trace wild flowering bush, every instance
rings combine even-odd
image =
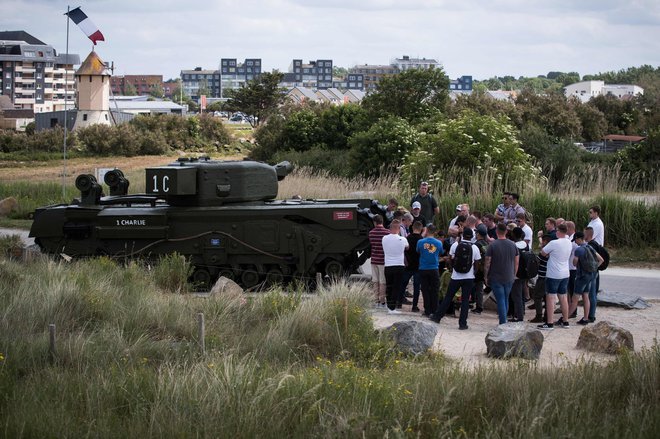
[[[531,157],[520,146],[516,129],[505,116],[498,118],[487,115],[479,115],[470,111],[465,111],[458,118],[437,122],[436,133],[425,135],[421,144],[406,155],[404,163],[400,168],[402,177],[410,187],[416,187],[420,180],[432,180],[436,182],[436,187],[444,187],[453,183],[459,183],[468,192],[475,173],[487,172],[490,182],[476,181],[480,185],[487,183],[494,191],[504,181],[517,181],[522,179],[533,181],[540,178],[540,169],[534,166]],[[445,177],[452,174],[446,171],[450,168],[459,168],[466,178],[458,182],[449,180]]]

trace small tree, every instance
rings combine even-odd
[[[243,87],[229,92],[230,99],[226,102],[226,108],[232,111],[241,111],[255,118],[248,122],[254,127],[260,125],[270,117],[285,100],[286,96],[283,89],[278,86],[283,77],[283,73],[275,72],[271,73],[265,72],[256,78],[246,83]]]
[[[150,92],[149,92],[152,97],[159,98],[163,98],[164,96],[164,92],[163,88],[161,84],[155,84],[150,87]]]
[[[378,84],[377,90],[363,99],[362,104],[365,109],[372,114],[374,119],[391,115],[403,118],[410,122],[414,122],[428,117],[432,114],[443,111],[448,101],[449,80],[441,67],[431,69],[411,69],[398,74],[383,78]]]
[[[125,82],[124,85],[123,90],[123,94],[126,96],[133,96],[137,95],[137,92],[135,87],[132,83],[128,82]]]

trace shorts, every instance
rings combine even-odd
[[[575,282],[574,294],[588,294],[589,292],[591,282],[594,280],[594,273],[582,273],[581,275],[576,277]]]
[[[385,285],[386,283],[384,271],[385,267],[382,265],[371,264],[372,278],[372,282],[379,283]]]
[[[546,290],[546,294],[555,294],[562,295],[567,293],[568,282],[569,278],[558,279],[550,278],[546,278],[546,284],[545,282]]]

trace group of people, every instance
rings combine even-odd
[[[484,293],[490,293],[496,302],[499,324],[525,320],[525,301],[532,301],[536,316],[530,320],[544,330],[570,327],[569,319],[575,317],[582,298],[583,316],[576,322],[582,326],[595,321],[596,297],[599,286],[598,270],[608,263],[604,246],[605,229],[601,219],[599,205],[589,208],[590,223],[581,231],[576,231],[575,223],[561,218],[546,218],[544,229],[537,232],[538,254],[532,251],[534,234],[529,223],[529,214],[519,203],[519,194],[504,192],[501,202],[493,213],[470,212],[469,204],[456,205],[456,215],[449,224],[446,233],[434,225],[439,209],[427,182],[421,182],[418,193],[410,200],[410,211],[400,208],[397,199],[390,199],[383,215],[374,215],[374,227],[370,232],[372,278],[377,308],[386,308],[390,314],[398,314],[404,305],[411,305],[411,312],[420,312],[419,299],[421,293],[424,314],[437,323],[447,316],[455,316],[455,303],[460,302],[459,329],[468,329],[468,312],[483,313]],[[558,301],[561,317],[554,322],[555,306]],[[412,296],[406,292],[412,279]]]

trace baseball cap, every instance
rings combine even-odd
[[[412,209],[421,209],[421,203],[417,201],[416,201],[412,203]]]
[[[486,236],[488,235],[488,231],[487,227],[483,224],[479,224],[476,229],[477,233],[478,234],[482,236]]]
[[[456,207],[456,211],[461,211],[462,209],[462,204],[458,204]]]
[[[577,239],[584,239],[584,233],[581,231],[576,231],[573,236],[573,239],[571,240],[575,241]]]

